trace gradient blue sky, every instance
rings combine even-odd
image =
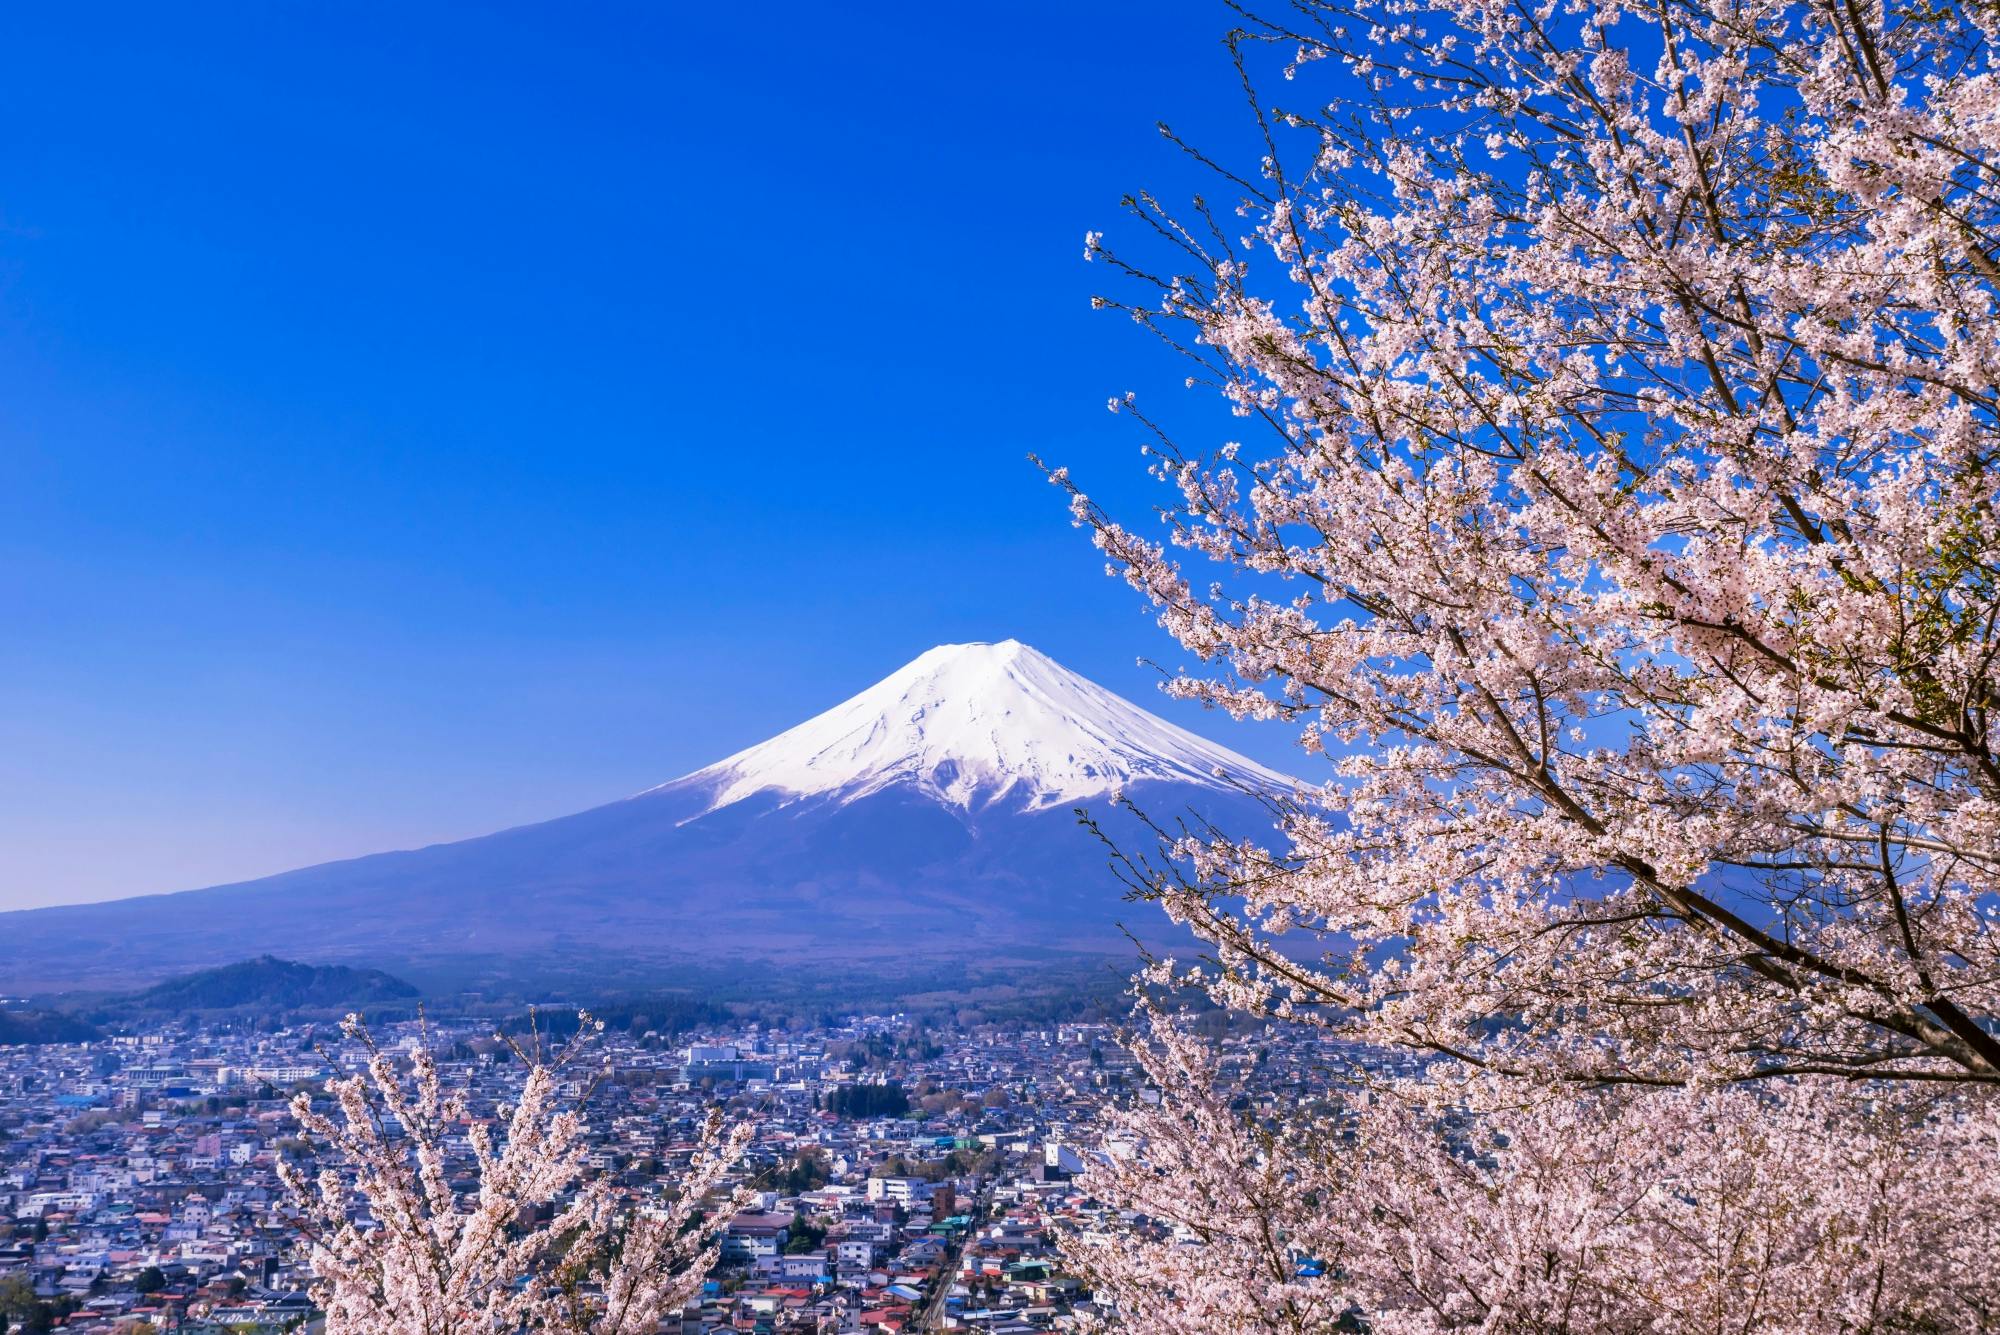
[[[0,21],[0,908],[184,888],[370,851],[469,835],[619,797],[748,745],[852,693],[936,642],[1017,636],[1145,705],[1274,764],[1293,764],[1284,731],[1248,729],[1158,700],[1140,653],[1180,661],[1127,589],[1112,582],[1024,456],[1038,450],[1134,508],[1146,498],[1133,425],[1103,411],[1111,393],[1174,387],[1183,372],[1126,323],[1086,308],[1107,273],[1080,261],[1085,228],[1115,226],[1122,191],[1199,184],[1151,126],[1158,117],[1228,146],[1246,129],[1220,38],[1231,18],[1220,3],[863,6],[153,4],[12,6]]]

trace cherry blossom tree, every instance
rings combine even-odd
[[[1992,1090],[1999,1077],[2000,760],[1991,726],[2000,702],[2000,76],[1992,52],[2000,10],[1852,0],[1301,0],[1244,18],[1231,43],[1264,148],[1252,171],[1211,162],[1230,206],[1133,200],[1142,249],[1087,242],[1125,281],[1105,299],[1178,349],[1238,420],[1236,438],[1199,451],[1129,395],[1168,496],[1156,534],[1108,512],[1060,469],[1076,518],[1202,667],[1169,689],[1249,718],[1290,720],[1330,775],[1285,806],[1277,840],[1194,829],[1131,868],[1136,885],[1210,945],[1201,962],[1151,970],[1239,1010],[1435,1056],[1423,1080],[1377,1091],[1332,1170],[1313,1166],[1339,1129],[1290,1117],[1256,1128],[1255,1180],[1210,1186],[1217,1229],[1255,1218],[1287,1240],[1324,1204],[1337,1234],[1311,1238],[1408,1328],[1721,1329],[1703,1310],[1802,1329],[1979,1328],[2000,1311],[1941,1239],[1993,1198]],[[1838,1255],[1773,1235],[1752,1269],[1679,1255],[1701,1212],[1823,1222],[1874,1199],[1887,1222]],[[1295,1278],[1275,1267],[1263,1325],[1173,1305],[1211,1275],[1181,1247],[1154,1272],[1093,1265],[1109,1292],[1153,1298],[1143,1329],[1322,1329],[1319,1314],[1278,1322]],[[1181,1057],[1160,1109],[1141,1111],[1158,1155],[1208,1106]],[[1194,1251],[1239,1278],[1279,1245],[1246,1231]],[[1133,1210],[1172,1219],[1154,1180],[1127,1171],[1101,1185]],[[1527,1290],[1531,1240],[1559,1234],[1542,1276]],[[1877,1308],[1841,1286],[1864,1271],[1883,1275]],[[1395,1258],[1368,1249],[1368,1220],[1390,1220]],[[1945,1308],[1895,1297],[1931,1284]]]
[[[1957,1092],[1925,1088],[1857,1100],[1849,1087],[1821,1078],[1788,1081],[1781,1091],[1743,1084],[1672,1090],[1602,1087],[1556,1099],[1515,1096],[1443,1124],[1406,1090],[1366,1089],[1332,1122],[1270,1109],[1245,1115],[1208,1049],[1156,1015],[1138,1052],[1161,1101],[1113,1110],[1110,1129],[1144,1151],[1098,1163],[1083,1179],[1089,1190],[1146,1223],[1084,1229],[1066,1240],[1067,1253],[1123,1329],[1166,1335],[1260,1332],[1420,1335],[1443,1331],[1696,1332],[1973,1331],[2000,1328],[2000,1282],[1990,1262],[2000,1238],[2000,1181],[1988,1167],[2000,1149],[2000,1125],[1989,1106],[1970,1113]]]
[[[1257,435],[1198,460],[1159,437],[1157,466],[1176,491],[1165,545],[1123,527],[1078,494],[1075,511],[1187,649],[1227,671],[1175,687],[1244,715],[1300,720],[1308,749],[1338,751],[1336,815],[1299,815],[1287,855],[1191,846],[1199,875],[1166,903],[1229,942],[1239,1002],[1336,1001],[1366,1010],[1377,1033],[1486,1060],[1658,1080],[1825,1070],[1993,1081],[2000,764],[1988,720],[2000,701],[1995,367],[2000,363],[2000,76],[1988,70],[1991,12],[1773,4],[1422,5],[1390,0],[1375,11],[1304,3],[1299,30],[1258,30],[1297,45],[1302,74],[1333,56],[1342,97],[1311,113],[1263,113],[1272,146],[1260,177],[1238,178],[1246,237],[1153,217],[1187,266],[1133,315],[1181,343]],[[1301,927],[1342,934],[1372,967],[1297,969],[1270,946],[1272,934]],[[1479,1027],[1497,1013],[1530,1018],[1533,1050]],[[1203,587],[1170,554],[1179,547],[1226,577]],[[1258,252],[1289,297],[1260,295]],[[1304,166],[1286,166],[1285,129],[1303,139]],[[1241,914],[1211,907],[1218,889],[1244,897]]]
[[[578,1060],[602,1025],[586,1015],[576,1037],[550,1052],[539,1036],[514,1051],[526,1070],[517,1102],[496,1111],[502,1134],[475,1113],[465,1091],[447,1088],[428,1049],[411,1053],[407,1075],[353,1015],[342,1028],[368,1051],[366,1067],[327,1084],[338,1115],[323,1114],[303,1092],[291,1104],[303,1137],[323,1158],[316,1176],[282,1164],[330,1335],[464,1335],[535,1330],[588,1335],[654,1335],[663,1316],[685,1305],[718,1255],[709,1221],[740,1209],[744,1196],[725,1189],[725,1176],[741,1156],[749,1129],[728,1130],[712,1115],[685,1171],[667,1196],[641,1201],[618,1200],[609,1177],[590,1170],[581,1100],[561,1093],[583,1079]],[[461,1194],[452,1184],[449,1140],[463,1135],[477,1179],[476,1191]]]

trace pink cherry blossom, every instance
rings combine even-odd
[[[1171,1202],[1136,1168],[1105,1179],[1109,1199],[1157,1219],[1202,1210],[1220,1234],[1085,1251],[1098,1281],[1143,1330],[1330,1330],[1345,1310],[1272,1259],[1299,1248],[1340,1257],[1371,1329],[1977,1329],[2000,1319],[1985,1264],[1951,1239],[1989,1242],[2000,1009],[2000,675],[2000,84],[1992,9],[1756,0],[1550,0],[1301,0],[1246,23],[1233,42],[1254,91],[1275,48],[1284,103],[1252,97],[1268,152],[1182,218],[1142,195],[1143,254],[1092,235],[1088,252],[1124,285],[1103,299],[1187,352],[1234,422],[1204,448],[1130,397],[1166,495],[1157,528],[1108,513],[1065,473],[1074,516],[1199,665],[1171,689],[1244,717],[1288,720],[1326,768],[1270,832],[1197,832],[1130,866],[1143,891],[1210,946],[1200,965],[1153,970],[1230,1007],[1436,1058],[1423,1079],[1376,1090],[1355,1123],[1231,1130],[1180,1063],[1131,1129],[1191,1184]],[[1715,1255],[1715,1228],[1763,1238],[1761,1260]],[[1202,1139],[1236,1161],[1193,1166]]]
[[[587,1015],[575,1040],[550,1055],[538,1044],[518,1051],[527,1068],[519,1100],[500,1112],[501,1136],[444,1082],[428,1050],[414,1052],[407,1076],[352,1015],[344,1029],[370,1053],[365,1069],[327,1083],[339,1115],[321,1113],[305,1093],[294,1098],[291,1112],[322,1163],[312,1178],[288,1163],[279,1168],[293,1199],[329,1335],[450,1335],[544,1330],[586,1335],[650,1335],[693,1296],[718,1255],[705,1220],[739,1209],[744,1198],[723,1189],[724,1176],[741,1156],[748,1128],[727,1131],[712,1117],[676,1190],[652,1200],[619,1201],[608,1178],[588,1169],[582,1108],[558,1093],[598,1028]],[[447,1175],[447,1137],[462,1130],[471,1145],[479,1186],[469,1197],[453,1191]]]

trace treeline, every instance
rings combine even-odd
[[[896,1082],[875,1084],[857,1084],[840,1086],[829,1092],[824,1101],[824,1107],[839,1117],[849,1118],[901,1117],[909,1111],[910,1101],[906,1091]]]
[[[96,1028],[71,1016],[57,1012],[20,1010],[0,1010],[0,1046],[69,1043],[92,1041],[102,1036]]]

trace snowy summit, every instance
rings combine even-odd
[[[665,786],[714,785],[710,811],[771,790],[798,797],[829,794],[849,802],[897,785],[911,786],[946,805],[971,810],[1004,799],[1029,811],[1102,796],[1141,782],[1166,781],[1217,789],[1290,790],[1294,781],[1142,710],[1015,639],[937,646],[865,691],[788,731]]]

